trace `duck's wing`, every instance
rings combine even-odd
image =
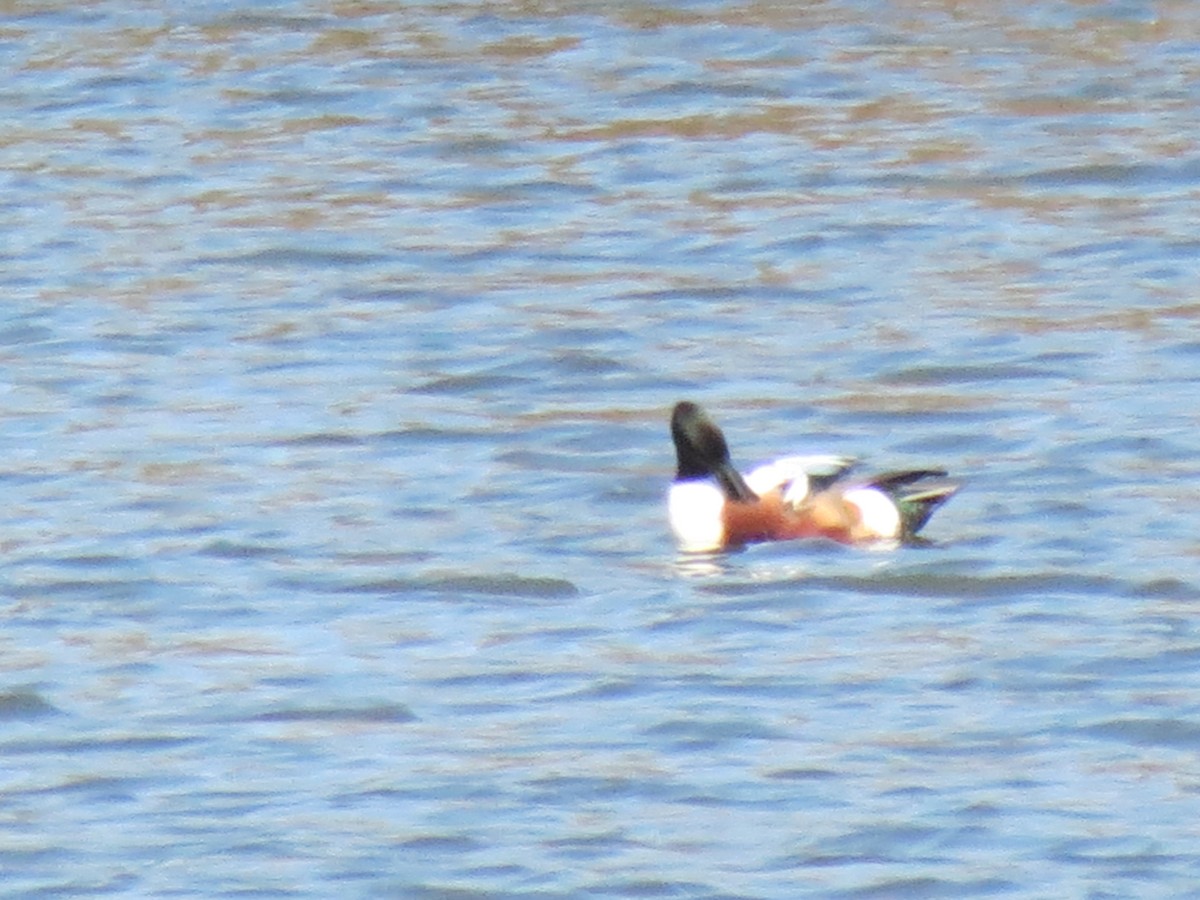
[[[814,493],[825,489],[846,475],[857,462],[856,458],[829,454],[789,456],[760,466],[751,471],[745,479],[752,490],[760,496],[778,490],[787,504],[798,505]]]

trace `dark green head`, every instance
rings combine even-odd
[[[696,403],[681,401],[674,408],[671,420],[671,431],[677,454],[677,482],[712,477],[717,479],[728,499],[737,502],[751,502],[758,499],[732,465],[728,446],[722,432]]]

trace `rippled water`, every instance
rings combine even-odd
[[[5,502],[0,644],[0,890],[6,896],[689,897],[1200,896],[1200,453],[1200,237],[1200,8],[1189,2],[1001,3],[355,3],[1,4],[0,459]],[[684,396],[707,405],[745,465],[781,452],[844,452],[880,465],[944,464],[968,485],[927,527],[935,546],[883,552],[787,543],[709,559],[676,555],[661,505],[674,462],[665,417]]]

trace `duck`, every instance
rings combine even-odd
[[[671,414],[671,432],[677,456],[677,471],[668,493],[669,524],[683,552],[716,552],[759,542],[819,538],[850,545],[914,542],[934,511],[957,492],[961,484],[949,478],[945,469],[927,468],[889,471],[863,477],[852,477],[857,459],[839,455],[789,456],[757,467],[744,476],[734,467],[724,433],[697,403],[681,400]]]

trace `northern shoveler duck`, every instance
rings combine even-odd
[[[856,461],[844,456],[793,456],[759,467],[744,477],[733,467],[724,435],[697,404],[685,401],[675,405],[670,425],[677,455],[677,472],[668,497],[670,525],[683,551],[706,552],[763,541],[822,537],[849,544],[909,540],[924,526],[936,508],[957,492],[958,484],[946,479],[946,471],[931,469],[896,471],[861,479],[845,477]]]

